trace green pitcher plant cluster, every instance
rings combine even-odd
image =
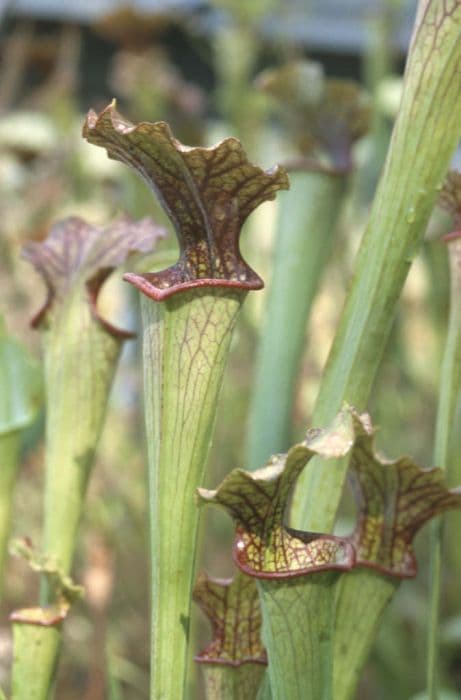
[[[100,113],[88,112],[82,136],[137,172],[158,198],[176,233],[179,249],[177,262],[163,271],[142,270],[137,262],[123,278],[141,293],[145,430],[147,444],[151,579],[150,699],[179,700],[188,697],[188,673],[191,655],[191,604],[194,599],[211,622],[212,640],[194,659],[202,667],[207,700],[352,700],[386,607],[402,582],[417,575],[413,538],[428,520],[461,507],[461,492],[450,470],[450,448],[461,381],[460,248],[458,233],[449,236],[452,286],[450,320],[443,364],[433,468],[422,468],[407,456],[389,460],[377,454],[373,421],[365,411],[405,278],[421,243],[436,200],[453,216],[456,230],[461,226],[461,175],[452,171],[443,182],[461,132],[461,104],[458,79],[461,60],[461,3],[421,0],[406,69],[402,102],[383,171],[313,413],[312,427],[301,442],[292,444],[292,414],[309,313],[322,273],[334,251],[334,233],[353,163],[353,144],[365,134],[369,120],[369,101],[354,83],[326,80],[317,65],[303,61],[262,75],[257,82],[283,105],[292,103],[283,113],[295,143],[295,156],[285,164],[293,175],[293,189],[281,197],[278,241],[250,420],[246,469],[231,470],[217,489],[208,489],[207,463],[221,387],[234,328],[248,292],[263,288],[263,281],[240,254],[240,234],[245,221],[256,208],[290,186],[285,166],[264,170],[249,161],[239,140],[229,137],[212,147],[187,147],[175,138],[166,122],[132,124],[118,113],[114,101]],[[12,612],[14,643],[11,700],[47,700],[53,696],[63,623],[84,591],[71,577],[80,519],[122,344],[133,334],[120,328],[99,308],[99,291],[110,274],[123,266],[129,254],[149,254],[167,232],[148,218],[137,222],[124,217],[103,228],[73,217],[56,224],[42,243],[29,243],[22,253],[46,283],[47,300],[32,322],[43,335],[46,417],[43,537],[40,549],[26,538],[11,547],[41,578],[39,603]],[[8,372],[6,401],[0,397],[0,450],[5,466],[0,488],[0,578],[22,428],[34,417],[38,399],[32,365],[0,326],[0,372]],[[223,509],[234,523],[232,555],[236,570],[233,579],[218,579],[197,571],[199,514],[207,503]],[[442,528],[439,519],[432,532],[431,623],[428,638],[428,692],[431,700],[438,698],[437,643]],[[341,495],[347,483],[356,504],[355,522],[349,535],[333,535]]]
[[[266,467],[253,472],[234,470],[215,491],[199,489],[200,502],[221,506],[236,523],[232,558],[243,573],[256,579],[263,616],[262,636],[268,651],[270,687],[273,698],[352,698],[371,640],[371,633],[361,621],[360,604],[366,605],[375,630],[381,610],[364,598],[365,578],[356,589],[354,601],[348,595],[342,581],[362,569],[371,569],[373,577],[381,577],[386,587],[385,603],[401,581],[416,575],[416,563],[412,543],[415,534],[431,517],[461,506],[461,489],[447,489],[441,469],[422,469],[407,456],[390,462],[379,457],[373,445],[373,430],[369,416],[359,416],[353,409],[345,407],[328,430],[310,430],[302,443],[295,445],[285,454],[274,456]],[[356,525],[350,536],[344,537],[295,530],[284,523],[290,492],[301,472],[315,456],[331,466],[332,459],[349,456],[349,476],[357,507]],[[351,603],[354,611],[354,625],[346,625]]]

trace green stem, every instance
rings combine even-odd
[[[278,232],[274,253],[273,273],[259,352],[250,415],[247,464],[250,469],[255,469],[266,463],[270,455],[286,451],[292,443],[292,414],[300,365],[305,345],[306,326],[312,304],[322,275],[333,248],[335,227],[345,191],[346,177],[312,172],[292,174],[290,191],[281,193]]]
[[[461,513],[456,511],[447,514],[445,519],[444,552],[446,565],[450,571],[446,581],[446,588],[444,592],[447,610],[459,611],[459,590],[458,581],[461,580],[461,549],[459,545],[457,533],[461,532]],[[453,431],[452,436],[452,441],[450,447],[450,455],[448,464],[450,476],[449,486],[458,485],[461,483],[461,431]],[[456,425],[460,425],[461,421],[461,401],[458,401],[457,409],[454,420]]]
[[[333,668],[333,700],[351,700],[356,697],[358,684],[362,669],[367,659],[385,610],[401,581],[364,568],[358,568],[341,577],[337,585],[337,595],[335,617],[334,657]]]
[[[1,599],[4,579],[4,571],[8,540],[10,532],[11,513],[13,489],[19,460],[19,456],[21,436],[21,430],[15,430],[10,432],[0,435],[0,542],[0,597]]]
[[[257,696],[256,695],[257,700],[272,700],[272,694],[269,674],[267,669],[263,676],[259,689]]]
[[[84,290],[78,289],[68,300],[50,325],[45,337],[45,369],[47,414],[46,433],[46,469],[43,548],[44,553],[55,562],[63,574],[70,573],[76,542],[77,532],[87,485],[96,446],[102,427],[109,393],[121,345],[120,340],[108,334],[92,316]],[[56,664],[60,637],[60,626],[41,627],[25,622],[15,624],[15,644],[19,645],[15,654],[13,666],[13,700],[29,700],[32,692],[27,680],[32,677],[31,668],[36,675],[33,687],[34,700],[50,700],[50,684]],[[57,592],[42,576],[41,605],[56,604]]]
[[[199,514],[194,497],[196,487],[204,482],[206,463],[216,411],[216,404],[221,384],[233,327],[246,292],[217,288],[206,288],[177,293],[160,304],[142,296],[142,311],[144,334],[144,374],[146,429],[148,442],[152,567],[151,696],[151,700],[179,700],[183,698],[186,678],[191,592],[193,582]]]
[[[461,105],[456,75],[461,61],[461,3],[455,2],[450,12],[437,0],[424,0],[420,5],[405,76],[403,97],[384,170],[372,209],[369,223],[358,254],[355,274],[338,327],[314,411],[313,424],[317,426],[327,425],[346,400],[361,411],[367,403],[392,324],[396,306],[411,263],[417,253],[442,180],[461,132]],[[347,459],[323,466],[318,459],[301,477],[294,496],[292,515],[295,526],[310,530],[331,531],[347,473]]]
[[[442,364],[439,388],[439,399],[435,433],[434,464],[448,472],[448,461],[457,402],[460,395],[461,385],[461,282],[459,271],[459,265],[461,253],[460,240],[454,240],[449,244],[451,268],[450,310],[447,337]],[[427,687],[429,700],[438,700],[437,680],[439,623],[440,609],[441,569],[443,531],[443,519],[439,518],[431,523],[430,544],[430,573],[428,634]]]
[[[121,346],[120,340],[107,333],[94,319],[86,300],[78,298],[70,299],[67,309],[62,311],[45,336],[45,369],[47,414],[46,429],[46,470],[43,551],[55,559],[62,572],[68,574],[71,568],[83,503],[96,447],[103,424],[110,390]]]
[[[61,638],[61,632],[59,627],[43,627],[38,625],[15,623],[13,627],[13,634],[14,650],[11,695],[12,700],[49,700],[52,681]]]
[[[232,667],[221,664],[205,664],[203,668],[205,683],[206,700],[254,700],[257,696],[263,676],[266,670],[265,665],[246,663],[238,667]]]
[[[269,660],[268,672],[273,700],[332,700],[332,651],[334,616],[334,584],[339,574],[333,573],[317,574],[283,581],[258,580],[258,587],[263,615],[263,640],[268,650]]]

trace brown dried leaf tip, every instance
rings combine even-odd
[[[33,571],[43,574],[47,579],[51,587],[55,592],[56,603],[51,606],[27,608],[13,611],[10,616],[10,620],[15,623],[29,624],[47,627],[58,625],[66,618],[72,603],[82,597],[84,591],[82,587],[73,583],[72,579],[68,576],[63,574],[52,559],[35,551],[28,539],[12,542],[11,552],[25,560]]]
[[[148,253],[154,248],[157,241],[165,236],[164,229],[155,225],[148,217],[136,223],[128,217],[123,217],[106,227],[93,226],[76,217],[72,217],[59,222],[53,226],[46,240],[40,243],[32,242],[23,248],[23,257],[33,264],[43,278],[47,288],[47,301],[31,323],[37,328],[46,318],[56,301],[61,302],[79,286],[83,286],[86,290],[89,304],[94,316],[109,333],[121,338],[130,337],[132,334],[114,327],[100,316],[97,310],[97,298],[103,283],[115,268],[122,264],[131,252]]]
[[[281,110],[282,118],[286,121],[289,132],[301,157],[288,166],[291,169],[307,169],[322,170],[332,174],[347,173],[353,166],[351,154],[352,145],[368,131],[371,117],[371,104],[368,97],[358,84],[352,81],[335,79],[326,79],[320,64],[308,61],[293,61],[279,68],[264,71],[257,79],[257,85],[276,99]]]
[[[200,501],[221,505],[235,521],[234,561],[241,570],[257,578],[287,578],[325,570],[348,570],[356,566],[366,566],[399,578],[413,577],[416,572],[416,563],[412,545],[413,538],[425,522],[447,510],[461,507],[461,490],[447,488],[440,469],[422,469],[406,456],[390,462],[375,453],[373,429],[368,416],[359,416],[352,408],[344,408],[328,430],[309,431],[305,441],[291,448],[287,454],[274,457],[267,467],[253,473],[234,469],[215,492],[199,488]],[[350,480],[358,509],[357,523],[353,533],[344,538],[298,531],[284,525],[284,517],[291,489],[300,472],[315,454],[324,459],[350,455]]]
[[[233,579],[214,579],[203,573],[198,576],[192,597],[210,621],[212,628],[212,640],[201,653],[196,656],[195,660],[201,663],[220,664],[236,667],[246,663],[267,664],[267,656],[261,640],[262,615],[255,580],[238,572]]]
[[[99,116],[90,110],[82,133],[90,143],[106,148],[109,157],[120,161],[134,168],[155,192],[176,230],[180,248],[180,257],[175,265],[161,272],[141,275],[128,274],[124,277],[150,298],[159,301],[179,291],[200,286],[236,287],[245,290],[262,288],[263,284],[260,278],[244,261],[239,250],[239,238],[242,225],[251,212],[262,202],[273,199],[278,190],[288,188],[288,179],[285,171],[278,167],[265,171],[249,162],[240,142],[234,138],[228,138],[211,148],[187,147],[174,138],[168,125],[164,122],[131,124],[119,116],[113,102]]]

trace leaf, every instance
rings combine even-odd
[[[70,609],[70,603],[63,599],[61,602],[49,606],[26,608],[14,611],[10,615],[10,621],[14,623],[30,624],[45,627],[52,627],[57,625],[65,620]]]
[[[26,561],[32,570],[45,575],[54,589],[58,591],[71,602],[83,596],[83,587],[73,583],[72,579],[61,571],[53,558],[36,551],[28,539],[17,539],[11,545],[11,552]]]
[[[26,426],[34,420],[42,399],[42,386],[40,365],[29,355],[25,348],[7,333],[3,317],[0,314],[0,384],[1,388],[0,399],[0,435]]]
[[[45,241],[40,243],[32,242],[26,245],[23,250],[23,257],[33,264],[36,269],[43,278],[48,290],[48,297],[44,306],[32,321],[33,325],[38,326],[43,322],[56,302],[61,302],[79,285],[86,287],[89,304],[95,317],[107,331],[116,336],[130,337],[131,334],[115,328],[97,313],[97,298],[102,285],[113,270],[124,262],[130,253],[135,252],[146,253],[151,251],[159,239],[165,237],[165,231],[147,218],[135,223],[128,217],[123,217],[104,228],[92,225],[77,217],[70,217],[54,225]]]
[[[428,520],[448,510],[461,507],[461,491],[457,489],[449,490],[445,484],[442,469],[422,469],[408,457],[402,457],[394,461],[388,461],[377,456],[373,446],[373,437],[370,433],[358,436],[351,455],[349,478],[358,508],[358,518],[357,525],[351,540],[357,551],[357,565],[375,568],[383,573],[402,578],[412,577],[416,574],[417,566],[412,544],[414,536]]]
[[[10,618],[11,622],[37,625],[44,627],[51,627],[60,623],[66,618],[72,604],[76,600],[82,597],[84,590],[81,586],[75,584],[70,577],[62,572],[51,557],[38,553],[27,539],[14,541],[11,546],[11,553],[25,560],[33,571],[44,575],[55,592],[55,597],[56,602],[52,605],[21,609],[11,613]]]
[[[277,100],[283,116],[300,155],[304,157],[297,166],[324,170],[339,173],[348,171],[352,168],[351,151],[352,145],[368,131],[371,116],[370,99],[357,83],[348,80],[326,79],[320,64],[308,61],[293,61],[279,68],[264,71],[257,80],[257,85]],[[325,157],[328,162],[321,164]]]
[[[288,189],[288,179],[284,169],[277,167],[266,172],[249,162],[240,142],[234,138],[227,138],[211,148],[187,147],[174,138],[168,125],[164,122],[132,124],[124,120],[116,111],[114,102],[99,115],[90,110],[82,134],[91,143],[106,148],[109,156],[134,168],[155,192],[176,230],[180,248],[179,262],[166,270],[142,275],[129,274],[124,277],[152,299],[161,300],[183,289],[200,286],[238,287],[244,289],[260,289],[263,285],[261,280],[242,258],[239,249],[240,230],[247,217],[262,202],[273,199],[278,189]]]
[[[200,607],[211,623],[213,640],[194,659],[200,663],[222,664],[236,667],[246,663],[267,664],[267,658],[261,639],[262,617],[255,580],[238,572],[233,579],[214,579],[203,573],[199,574],[193,593],[193,599]]]
[[[233,553],[236,564],[244,572],[258,578],[283,578],[299,576],[316,571],[350,569],[355,559],[354,549],[346,539],[332,536],[301,532],[283,526],[284,514],[290,493],[298,475],[313,455],[320,455],[326,459],[345,455],[351,447],[353,434],[352,421],[356,420],[354,414],[346,410],[341,413],[329,431],[314,430],[308,433],[305,441],[292,447],[286,455],[275,456],[267,467],[254,472],[247,472],[239,469],[232,471],[215,492],[200,488],[198,492],[201,502],[222,505],[235,521],[236,527]]]
[[[348,570],[358,565],[376,569],[382,573],[400,578],[413,577],[416,572],[416,561],[412,546],[413,537],[428,520],[448,510],[461,507],[461,489],[447,489],[441,469],[423,469],[406,456],[390,462],[375,453],[373,428],[367,415],[360,416],[351,408],[344,408],[328,430],[309,430],[305,441],[294,446],[286,454],[273,457],[268,466],[255,472],[233,470],[216,490],[198,489],[200,501],[222,506],[235,521],[234,560],[242,571],[257,578],[288,578],[324,570]],[[284,516],[292,488],[298,476],[312,457],[317,455],[325,460],[348,455],[350,459],[349,479],[358,508],[357,522],[352,535],[343,538],[296,530],[284,525]]]

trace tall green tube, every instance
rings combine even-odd
[[[285,581],[257,581],[263,615],[263,640],[268,649],[269,663],[267,673],[270,679],[271,692],[273,700],[332,700],[332,645],[334,629],[334,597],[332,588],[339,574],[328,572],[311,574],[308,578],[297,578]],[[292,624],[296,618],[299,624]]]
[[[90,142],[106,148],[109,156],[131,165],[151,186],[175,227],[180,249],[179,261],[164,271],[124,275],[147,299],[143,299],[145,412],[149,462],[152,573],[151,678],[151,700],[180,700],[185,697],[190,602],[197,544],[198,515],[194,500],[194,490],[203,480],[218,396],[235,318],[248,290],[261,288],[263,282],[242,258],[239,248],[241,226],[248,216],[261,202],[274,198],[277,190],[289,188],[286,172],[278,167],[266,172],[250,163],[239,141],[228,137],[212,148],[189,147],[181,144],[164,122],[131,124],[122,118],[111,103],[100,115],[90,111],[82,132]]]
[[[23,252],[43,276],[48,288],[48,300],[34,322],[43,324],[46,403],[46,452],[43,537],[42,546],[43,556],[36,554],[35,570],[42,572],[40,607],[13,612],[15,650],[12,675],[12,700],[48,700],[52,695],[51,686],[57,662],[61,635],[60,626],[70,606],[73,588],[68,577],[71,570],[85,495],[97,445],[105,417],[109,395],[123,340],[131,335],[117,329],[99,315],[97,308],[97,296],[103,281],[116,266],[122,263],[130,251],[150,251],[160,231],[146,220],[139,224],[123,219],[104,229],[92,226],[79,219],[69,218],[55,225],[44,243],[31,243]]]
[[[306,329],[311,308],[323,274],[334,247],[336,224],[345,195],[348,177],[353,168],[352,148],[355,141],[366,133],[369,121],[369,101],[359,86],[350,81],[325,78],[321,65],[307,61],[295,61],[273,70],[264,71],[258,78],[258,85],[275,99],[296,154],[292,161],[291,188],[281,197],[268,300],[263,323],[250,412],[247,459],[251,469],[259,468],[273,454],[286,451],[293,440],[292,417],[301,362],[305,348]]]
[[[450,464],[450,458],[456,426],[455,418],[457,405],[461,391],[461,278],[460,270],[461,252],[460,233],[458,229],[449,239],[448,245],[450,268],[450,307],[447,333],[439,384],[439,397],[435,432],[434,463],[446,472],[449,483],[453,483],[457,469]],[[428,634],[427,657],[427,691],[429,700],[438,700],[439,655],[439,634],[442,579],[442,554],[444,523],[441,517],[431,524]],[[448,176],[441,197],[441,201],[453,216],[456,229],[461,225],[461,208],[458,199],[461,188],[461,173],[452,170]]]
[[[254,389],[250,411],[247,457],[248,468],[255,469],[266,463],[271,455],[286,451],[292,442],[292,417],[300,366],[305,346],[306,326],[319,283],[333,248],[335,229],[346,186],[346,176],[317,172],[294,172],[291,177],[290,191],[281,194],[277,233],[273,257],[273,271],[263,325],[254,382]]]
[[[387,159],[357,259],[355,273],[338,326],[314,410],[313,423],[316,427],[328,424],[345,400],[362,411],[367,403],[393,321],[396,306],[411,263],[418,251],[431,212],[451,157],[461,134],[461,105],[457,75],[461,59],[461,6],[456,2],[449,8],[438,0],[421,0],[406,69],[402,100]],[[315,467],[301,476],[293,498],[292,517],[294,526],[325,532],[332,530],[347,471],[347,461],[343,460],[327,468],[316,461]]]
[[[211,288],[180,292],[160,303],[142,296],[145,415],[149,462],[149,490],[152,572],[151,700],[183,699],[188,663],[187,655],[190,621],[191,593],[194,576],[197,533],[199,514],[194,497],[197,485],[203,482],[216,412],[216,408],[232,332],[245,292]]]

